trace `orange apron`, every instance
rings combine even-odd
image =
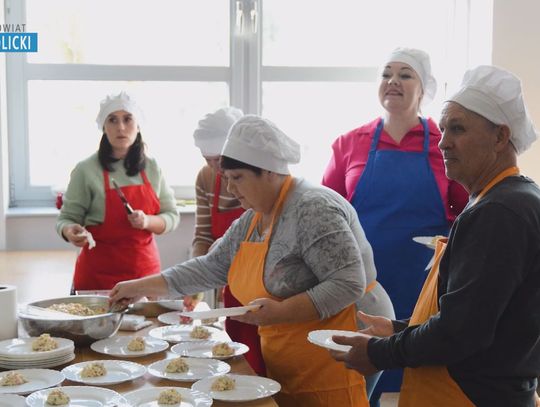
[[[243,343],[249,347],[249,351],[244,355],[252,369],[259,375],[264,376],[266,372],[260,346],[260,341],[256,326],[227,318],[225,322],[225,329],[233,341]],[[216,240],[223,236],[234,220],[238,218],[244,213],[244,209],[240,208],[224,211],[219,211],[219,201],[221,190],[221,174],[218,172],[216,176],[212,209],[211,214],[211,231],[213,239]],[[230,293],[229,286],[225,286],[222,291],[224,308],[234,307],[243,305]]]
[[[307,336],[310,331],[320,329],[339,329],[353,331],[357,330],[354,304],[349,306],[336,315],[327,319],[285,324],[279,324],[259,327],[259,334],[261,338],[261,345],[268,376],[281,384],[283,390],[275,397],[279,407],[327,407],[331,406],[350,407],[369,407],[364,378],[354,370],[349,370],[341,363],[335,361],[326,349],[310,344],[307,340]],[[275,219],[279,214],[288,191],[292,183],[292,178],[288,176],[282,188],[279,197],[273,209],[271,226],[263,242],[249,242],[251,235],[261,216],[260,212],[255,214],[246,236],[233,260],[229,271],[228,282],[233,294],[244,305],[257,298],[271,298],[278,301],[284,300],[273,296],[264,287],[264,264]]]
[[[90,250],[85,244],[77,259],[73,284],[73,290],[101,290],[112,289],[116,283],[160,272],[160,258],[156,243],[152,233],[146,230],[134,229],[129,222],[125,209],[116,191],[109,186],[109,175],[108,171],[103,171],[105,195],[105,215],[103,223],[99,225],[87,226],[86,229],[91,232],[96,242],[96,247]],[[159,214],[160,202],[144,171],[140,171],[144,183],[140,185],[129,185],[121,188],[133,208],[142,210],[149,215]]]
[[[474,407],[474,405],[450,376],[445,366],[423,366],[415,368],[405,368],[399,399],[399,407]],[[439,312],[438,293],[438,287],[439,265],[447,243],[447,238],[437,240],[434,263],[423,287],[415,307],[409,325],[420,325]],[[472,205],[476,204],[493,186],[508,176],[516,175],[520,172],[517,167],[511,167],[502,172],[487,184],[476,198]]]

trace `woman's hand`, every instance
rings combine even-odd
[[[137,280],[131,280],[118,283],[115,285],[109,294],[109,304],[121,303],[126,304],[137,302],[139,300],[144,296],[141,285],[140,280],[136,279]]]
[[[132,227],[136,229],[140,229],[143,230],[148,228],[149,224],[149,219],[147,215],[141,210],[137,209],[133,213],[128,215],[128,219]]]
[[[385,317],[370,315],[358,310],[357,315],[358,319],[367,327],[359,332],[369,335],[381,337],[386,337],[390,336],[394,334],[394,329],[391,320]]]
[[[259,309],[247,312],[246,314],[230,318],[245,323],[260,326],[270,325],[284,322],[282,314],[282,303],[278,301],[268,298],[259,298],[249,303],[249,305],[262,305]]]
[[[72,224],[65,226],[62,230],[62,234],[69,242],[78,247],[82,247],[88,243],[86,232],[87,232],[85,228],[78,224]]]

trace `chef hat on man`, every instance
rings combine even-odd
[[[117,95],[107,95],[107,97],[100,102],[100,109],[96,119],[97,126],[100,131],[103,131],[104,124],[107,118],[111,113],[122,110],[132,114],[138,124],[140,130],[144,117],[143,112],[132,97],[124,91],[122,91]]]
[[[200,149],[203,156],[215,156],[220,155],[228,133],[231,127],[237,120],[243,116],[243,112],[239,109],[232,107],[227,107],[219,109],[213,113],[206,114],[203,119],[198,122],[198,126],[193,135],[195,141],[195,145]]]
[[[247,164],[280,174],[289,174],[288,164],[297,164],[300,160],[300,147],[298,143],[293,140],[278,128],[275,124],[268,120],[255,115],[246,115],[240,119],[234,124],[229,133],[221,154]]]
[[[429,55],[422,50],[411,48],[398,47],[391,52],[386,61],[387,62],[399,62],[407,64],[417,73],[421,81],[424,93],[421,104],[425,105],[434,99],[437,89],[437,84],[436,80],[432,74],[430,59]]]
[[[510,129],[510,140],[519,155],[527,150],[533,142],[537,139],[538,135],[528,114],[523,98],[521,83],[518,77],[507,71],[494,66],[483,65],[467,71],[462,81],[461,88],[447,101],[453,101],[474,112],[484,117],[497,125],[507,125]]]

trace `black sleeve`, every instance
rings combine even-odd
[[[477,352],[490,346],[496,333],[497,323],[516,289],[524,279],[528,236],[525,221],[508,208],[495,202],[473,209],[459,218],[452,230],[449,244],[441,262],[439,281],[439,305],[440,311],[422,325],[409,327],[389,338],[372,338],[368,344],[368,354],[373,364],[380,369],[426,365],[449,365],[460,361]]]

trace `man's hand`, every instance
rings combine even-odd
[[[335,343],[343,345],[349,345],[353,347],[347,352],[343,352],[330,350],[330,353],[333,358],[338,361],[344,362],[347,368],[356,370],[364,375],[370,375],[377,372],[379,370],[370,362],[367,352],[367,345],[372,336],[364,334],[359,332],[356,336],[349,337],[343,336],[333,336],[332,338]]]
[[[385,317],[377,316],[366,314],[361,311],[358,311],[357,314],[358,319],[367,327],[359,332],[373,336],[384,337],[390,336],[394,334],[394,329],[391,320]]]

